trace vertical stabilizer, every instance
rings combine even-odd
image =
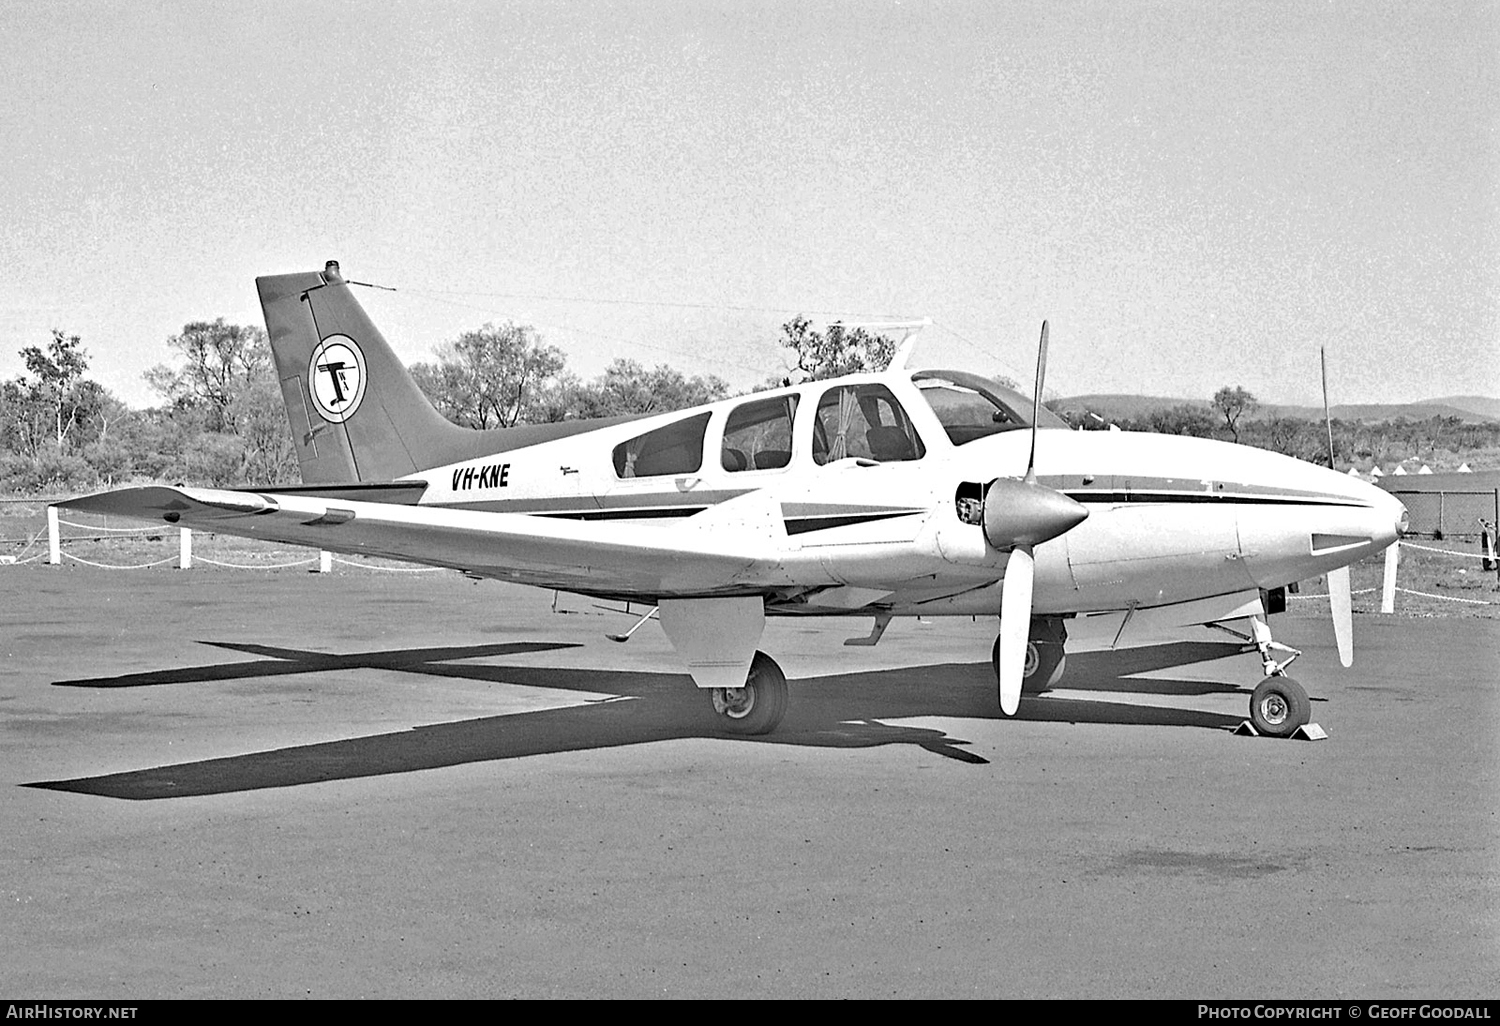
[[[485,447],[480,440],[487,433],[470,431],[451,424],[435,410],[350,291],[334,261],[324,271],[261,277],[256,282],[304,483],[342,483],[395,480]]]
[[[303,480],[307,484],[386,482],[416,475],[435,467],[553,440],[633,418],[572,421],[477,431],[452,424],[435,409],[352,294],[334,261],[322,271],[262,277],[255,279]]]

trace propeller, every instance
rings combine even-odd
[[[999,700],[1002,711],[1011,716],[1018,708],[1030,627],[1035,571],[1034,546],[1061,535],[1087,518],[1088,509],[1058,490],[1039,485],[1035,471],[1036,441],[1048,346],[1048,323],[1042,322],[1033,404],[1030,455],[1023,479],[996,478],[986,491],[983,508],[983,525],[987,540],[999,550],[1010,550],[1001,597],[999,645]]]
[[[1329,572],[1326,576],[1335,637],[1341,664],[1346,668],[1351,667],[1353,660],[1352,616],[1352,597],[1349,566],[1345,565]],[[1326,347],[1320,347],[1320,359],[1328,448],[1328,466],[1331,471],[1336,471],[1331,416],[1329,405],[1326,365]]]

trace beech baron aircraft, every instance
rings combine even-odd
[[[1077,432],[1033,400],[983,377],[953,370],[906,370],[913,339],[902,345],[887,371],[799,384],[660,415],[475,431],[452,425],[432,408],[330,261],[325,270],[256,279],[304,485],[263,489],[132,487],[75,500],[75,508],[353,554],[385,557],[653,608],[668,639],[729,733],[762,734],[775,729],[788,706],[786,677],[759,645],[767,615],[870,617],[873,630],[849,643],[876,644],[892,616],[1000,616],[993,654],[1001,709],[1013,715],[1023,692],[1043,691],[1061,677],[1070,630],[1117,648],[1196,626],[1222,627],[1260,653],[1266,676],[1250,698],[1251,721],[1261,734],[1288,736],[1310,719],[1307,694],[1284,670],[1297,652],[1273,641],[1264,617],[1283,606],[1287,584],[1326,574],[1340,659],[1352,664],[1349,563],[1392,545],[1405,526],[1406,509],[1386,492],[1333,471],[1267,451],[1199,438],[1128,432]],[[1035,395],[1040,395],[1046,348],[1044,324]]]

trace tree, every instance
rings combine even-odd
[[[819,380],[853,373],[883,371],[889,364],[896,351],[897,343],[888,336],[873,334],[862,328],[848,329],[839,324],[829,325],[826,333],[813,330],[808,318],[800,315],[782,326],[783,336],[779,341],[781,347],[792,351],[795,357],[794,375],[800,380]],[[771,381],[773,387],[783,383],[781,375]]]
[[[1213,434],[1215,423],[1213,415],[1206,408],[1188,403],[1184,403],[1168,408],[1159,408],[1151,410],[1145,415],[1146,429],[1157,433],[1208,437]]]
[[[1320,450],[1326,450],[1326,445],[1316,444],[1313,429],[1316,425],[1305,419],[1276,416],[1265,419],[1253,434],[1247,430],[1247,438],[1250,444],[1304,460],[1318,457]]]
[[[276,383],[273,358],[264,331],[259,327],[227,324],[222,316],[212,322],[195,322],[185,325],[182,333],[168,339],[167,345],[185,359],[180,369],[158,364],[144,373],[145,381],[177,409],[199,411],[203,417],[203,429],[215,433],[240,434],[240,418],[252,412],[240,401],[260,383]]]
[[[592,384],[576,387],[570,404],[572,415],[583,418],[605,417],[666,412],[711,402],[728,396],[728,384],[716,376],[687,376],[663,363],[649,370],[632,360],[616,359]]]
[[[1240,442],[1240,434],[1238,423],[1242,417],[1257,408],[1259,402],[1254,395],[1240,386],[1232,387],[1226,386],[1217,391],[1212,400],[1212,406],[1224,417],[1226,425],[1236,443]]]
[[[250,483],[273,484],[296,480],[296,462],[273,357],[264,331],[260,327],[229,324],[222,318],[190,323],[167,343],[184,359],[179,368],[159,364],[143,374],[147,383],[168,401],[167,415],[177,434],[191,440],[163,470],[215,484]]]
[[[436,363],[415,363],[410,369],[418,384],[441,413],[456,424],[472,428],[508,428],[518,423],[548,420],[549,397],[562,383],[566,358],[559,349],[542,343],[534,328],[508,322],[498,327],[488,323],[476,331],[470,331],[435,348]]]
[[[28,373],[0,385],[0,402],[5,410],[0,432],[7,447],[34,460],[48,447],[59,457],[70,455],[97,433],[98,418],[108,394],[99,383],[83,378],[89,359],[79,337],[54,329],[48,347],[28,346],[19,351]]]

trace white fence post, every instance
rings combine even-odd
[[[192,554],[191,529],[183,526],[180,530],[180,546],[179,569],[190,569],[192,565]]]
[[[1400,542],[1395,542],[1386,549],[1381,605],[1381,613],[1393,613],[1395,596],[1396,582]]]
[[[49,563],[55,565],[60,563],[60,537],[58,511],[56,507],[49,505],[47,509],[47,520],[49,540]]]
[[[320,550],[319,557],[319,573],[331,573],[332,567],[332,556],[330,551],[324,550]]]

